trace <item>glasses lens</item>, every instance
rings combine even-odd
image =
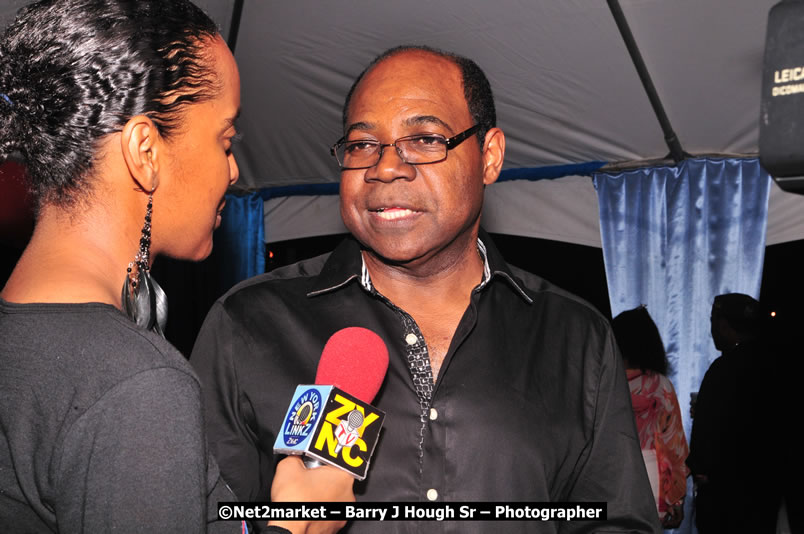
[[[343,168],[355,168],[370,167],[376,164],[379,144],[373,141],[350,141],[341,145],[336,148],[337,159]]]
[[[392,145],[383,145],[386,147],[391,146],[395,147],[404,162],[410,164],[420,164],[433,163],[444,160],[447,156],[447,139],[439,135],[427,134],[400,138]],[[380,158],[380,143],[372,140],[356,140],[342,143],[335,147],[335,155],[342,169],[356,169],[372,167],[378,163]]]
[[[396,141],[396,145],[399,149],[403,158],[407,163],[418,164],[436,162],[445,159],[447,155],[446,138],[436,135],[419,135],[400,139]]]

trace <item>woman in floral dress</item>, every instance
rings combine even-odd
[[[667,377],[668,363],[664,346],[657,328],[645,307],[640,307],[620,313],[612,322],[614,333],[624,359],[640,443],[657,506],[657,510],[664,528],[677,528],[683,519],[683,505],[686,492],[686,478],[690,472],[684,463],[689,451],[683,428],[679,404],[672,384]]]

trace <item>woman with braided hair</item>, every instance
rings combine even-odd
[[[21,154],[36,202],[36,224],[32,238],[0,294],[0,532],[167,532],[242,531],[244,524],[217,521],[217,502],[237,500],[220,477],[215,459],[206,451],[199,380],[184,357],[162,337],[167,306],[166,297],[149,273],[153,257],[163,254],[182,259],[201,260],[211,252],[213,231],[220,223],[225,191],[239,176],[231,149],[240,102],[240,80],[235,60],[210,19],[188,0],[43,0],[24,8],[0,38],[0,162],[14,152]],[[329,467],[306,472],[297,457],[280,463],[281,478],[272,487],[272,500],[352,500],[352,478]],[[332,531],[340,524],[284,524],[296,531]],[[287,533],[279,524],[268,529]]]

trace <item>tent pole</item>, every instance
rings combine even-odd
[[[232,53],[234,53],[237,41],[241,18],[244,5],[244,0],[235,0],[233,6],[232,17],[228,34],[228,45]]]
[[[677,163],[689,156],[683,149],[678,138],[673,129],[652,81],[636,42],[626,20],[618,0],[607,0],[610,9],[645,90],[664,134],[665,141],[670,151],[669,156]]]

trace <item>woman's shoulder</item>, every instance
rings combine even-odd
[[[660,388],[666,391],[669,391],[675,394],[674,386],[671,380],[665,375],[658,373],[652,373],[657,377],[656,379],[658,383]]]
[[[3,301],[0,311],[0,352],[6,365],[12,366],[21,373],[30,372],[36,374],[46,368],[45,376],[54,376],[61,380],[71,380],[80,385],[95,382],[115,383],[146,370],[166,367],[196,377],[185,357],[164,338],[139,328],[121,312],[113,306],[97,303],[65,304],[11,304]]]

